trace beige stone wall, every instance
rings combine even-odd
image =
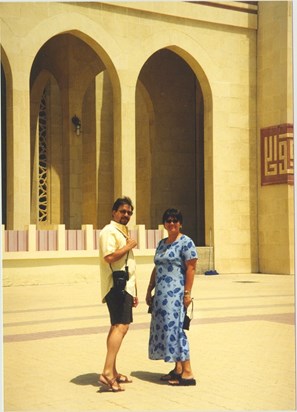
[[[268,241],[273,235],[263,217],[270,199],[259,186],[258,142],[259,129],[272,123],[292,121],[285,107],[291,110],[290,81],[279,87],[285,73],[288,80],[290,50],[285,34],[290,32],[286,2],[264,2],[266,6],[259,6],[259,51],[257,51],[257,14],[246,12],[256,10],[254,5],[236,4],[240,11],[183,2],[55,3],[0,3],[1,44],[8,91],[8,127],[9,149],[8,226],[16,229],[30,223],[30,95],[29,80],[35,57],[47,41],[51,42],[49,65],[61,77],[59,85],[63,107],[63,136],[65,140],[62,177],[63,209],[63,223],[74,228],[86,222],[101,226],[107,221],[113,197],[129,194],[136,204],[136,212],[131,223],[156,226],[165,208],[175,205],[183,210],[186,222],[185,231],[192,235],[198,225],[207,245],[214,244],[216,269],[221,273],[261,271],[292,273],[292,187],[271,187],[266,190],[275,192],[269,197],[281,199],[282,232],[277,242],[287,241],[282,248],[291,252],[279,266]],[[74,112],[83,120],[81,138],[75,135],[71,121]],[[271,22],[280,26],[278,42],[271,41],[267,34]],[[265,55],[272,45],[275,53],[282,53],[282,67],[272,64],[276,56]],[[170,60],[170,72],[166,72],[166,58],[173,52],[175,58]],[[203,150],[203,174],[197,166],[201,158],[199,150]],[[202,223],[199,207],[203,199],[205,214]],[[63,78],[62,63],[66,58],[69,64]],[[267,93],[273,94],[275,89],[280,100],[272,96],[267,105]],[[260,56],[260,71],[257,75],[257,55]],[[149,68],[150,79],[144,74],[147,63]],[[266,70],[274,75],[267,81]],[[204,196],[200,191],[204,179]],[[104,105],[101,97],[106,90]],[[47,60],[44,55],[39,64]],[[194,126],[193,119],[200,121]],[[276,209],[272,214],[277,219]],[[170,114],[166,119],[166,108]]]

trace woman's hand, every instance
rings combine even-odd
[[[150,306],[152,302],[152,291],[155,287],[156,268],[157,267],[154,267],[153,271],[152,271],[150,279],[147,290],[146,299],[145,299],[148,306]]]
[[[185,294],[184,297],[183,302],[184,300],[184,305],[187,309],[190,304],[192,300],[191,295],[189,294]]]
[[[187,308],[190,304],[192,300],[191,295],[191,291],[195,275],[197,259],[191,259],[185,262],[186,266],[186,276],[184,290],[184,300],[183,298],[184,306]]]
[[[150,306],[152,302],[152,297],[151,292],[152,291],[148,290],[146,296],[146,298],[145,301],[146,299],[146,303],[149,307]]]
[[[136,308],[138,306],[139,300],[137,296],[133,298],[133,305],[132,306]]]

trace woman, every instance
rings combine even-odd
[[[151,308],[152,314],[149,343],[149,358],[155,360],[162,359],[166,362],[175,362],[175,368],[166,375],[162,376],[161,380],[168,381],[170,385],[183,386],[197,385],[191,367],[188,339],[183,329],[183,323],[186,311],[191,302],[191,291],[195,275],[196,263],[198,257],[194,243],[191,238],[181,233],[182,223],[182,213],[176,209],[167,209],[163,215],[163,224],[168,233],[168,237],[160,241],[157,247],[154,260],[155,266],[152,272],[146,295],[146,302]],[[152,292],[155,288],[153,301]]]

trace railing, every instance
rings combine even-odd
[[[83,225],[80,230],[67,230],[64,225],[58,225],[56,230],[40,230],[36,229],[36,225],[29,225],[27,230],[6,230],[2,225],[3,245],[3,252],[20,252],[51,251],[99,250],[99,242],[98,242],[100,230],[94,229],[92,225]],[[137,241],[137,249],[155,249],[160,239],[164,237],[166,232],[161,226],[157,230],[145,229],[145,225],[138,225],[134,229],[129,231],[131,237]]]

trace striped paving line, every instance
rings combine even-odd
[[[95,319],[100,320],[98,319],[103,319],[108,318],[108,313],[104,314],[101,314],[85,316],[75,317],[53,318],[51,319],[43,319],[37,320],[39,319],[24,321],[15,321],[3,323],[3,327],[7,328],[8,327],[13,327],[30,325],[34,325],[51,323],[79,321]],[[283,303],[285,304],[261,305],[253,305],[252,309],[262,309],[272,307],[274,308],[279,307],[294,307],[294,305],[290,303]],[[218,311],[234,310],[250,309],[252,307],[242,306],[231,306],[227,307],[216,307],[215,310]],[[194,314],[198,312],[201,313],[203,312],[214,311],[214,308],[198,308],[196,312],[194,309]],[[133,313],[133,317],[139,317],[144,315],[148,313],[146,309],[146,311],[140,311],[142,312],[137,311]]]
[[[64,329],[52,331],[34,332],[33,333],[4,335],[3,338],[4,343],[19,342],[39,340],[73,336],[86,335],[105,333],[109,332],[110,325],[105,325],[103,326],[90,327],[82,328]],[[279,323],[291,325],[295,325],[295,313],[281,313],[279,314],[253,315],[219,317],[199,319],[192,319],[191,325],[215,324],[221,323],[240,322],[263,321]],[[143,322],[141,323],[131,323],[131,330],[149,329],[150,322]]]

